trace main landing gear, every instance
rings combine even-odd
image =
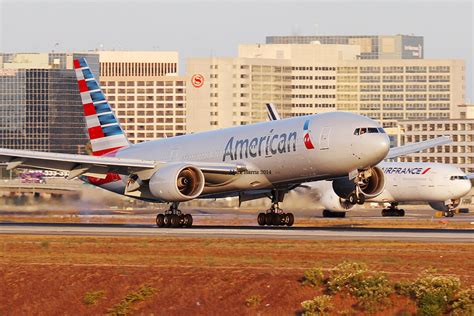
[[[269,209],[264,213],[259,213],[257,219],[259,225],[262,226],[285,226],[291,227],[294,223],[294,215],[291,213],[286,213],[281,209],[279,207],[279,202],[283,202],[284,193],[280,192],[281,191],[274,190],[271,197],[272,201],[272,205],[270,209]]]
[[[193,223],[193,218],[191,214],[184,214],[178,209],[179,203],[175,202],[171,204],[169,209],[163,214],[158,214],[156,218],[156,223],[159,228],[166,227],[176,228],[183,227],[191,227]]]
[[[391,203],[391,205],[387,208],[382,210],[382,216],[387,217],[401,217],[405,216],[405,210],[403,209],[398,209],[398,203]]]

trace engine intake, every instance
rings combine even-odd
[[[183,164],[171,164],[163,167],[154,173],[149,182],[149,188],[151,193],[156,197],[165,202],[182,202],[194,199],[200,195],[204,189],[205,179],[201,170],[195,166]]]
[[[360,172],[359,173],[356,179],[358,184],[360,191],[365,197],[372,198],[377,196],[383,192],[385,185],[385,177],[383,172],[380,168],[376,167],[371,168]],[[351,193],[355,191],[356,187],[356,183],[348,178],[341,178],[333,181],[333,188],[335,193],[341,198],[346,199]]]

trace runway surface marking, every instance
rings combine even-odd
[[[474,242],[474,230],[462,229],[463,230],[445,229],[400,229],[335,227],[328,228],[312,227],[274,228],[243,226],[198,226],[186,229],[158,228],[151,225],[90,224],[83,223],[79,224],[1,223],[0,228],[0,234],[69,235],[92,236],[150,236],[193,237],[197,238],[208,237],[217,237],[285,239],[373,239],[396,240],[445,241],[453,241]]]

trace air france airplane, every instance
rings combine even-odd
[[[471,190],[471,182],[466,174],[458,168],[448,164],[434,163],[382,162],[377,167],[381,168],[385,176],[385,188],[378,196],[366,200],[370,202],[390,203],[389,207],[382,210],[382,216],[404,216],[406,211],[398,208],[399,203],[416,202],[428,203],[432,208],[443,212],[444,216],[449,217],[454,216],[454,210],[460,205],[460,199]],[[344,190],[344,184],[337,180],[331,181],[323,181],[316,183],[306,184],[306,188],[310,188],[310,194],[318,195],[324,208],[323,217],[344,217],[346,212],[355,206],[343,197],[348,195]]]
[[[398,209],[398,204],[405,202],[419,202],[428,203],[433,209],[443,211],[445,217],[454,217],[454,210],[459,206],[461,197],[465,196],[471,189],[471,183],[469,179],[472,175],[467,175],[460,169],[449,164],[433,163],[387,162],[383,162],[376,166],[383,174],[380,180],[384,182],[383,191],[376,196],[370,197],[366,201],[384,203],[390,203],[390,207],[382,210],[382,216],[404,216],[406,212],[402,209]],[[332,181],[321,181],[317,183],[309,183],[301,186],[310,190],[309,194],[319,196],[320,201],[324,208],[323,217],[343,217],[356,204],[362,201],[355,201],[352,195],[354,185],[344,178],[339,178]],[[447,137],[440,137],[435,139],[391,149],[387,158],[392,158],[397,155],[406,154],[453,142]],[[279,120],[280,118],[273,104],[266,104],[269,120]],[[356,130],[356,134],[361,134],[361,130]],[[309,193],[305,189],[303,193]],[[399,151],[395,155],[394,151]]]
[[[84,58],[73,60],[84,111],[86,124],[92,148],[93,156],[0,149],[0,161],[7,163],[7,169],[26,168],[66,171],[69,179],[79,177],[85,181],[110,191],[143,200],[171,204],[165,214],[157,214],[156,221],[158,227],[191,227],[193,218],[190,214],[183,214],[178,207],[180,202],[201,198],[216,198],[238,196],[246,200],[266,196],[272,199],[272,208],[258,216],[259,223],[266,222],[273,225],[293,225],[294,218],[292,214],[283,212],[277,207],[287,192],[305,182],[325,180],[348,175],[358,188],[361,183],[368,184],[379,175],[372,168],[385,158],[389,149],[389,139],[378,123],[366,117],[350,113],[338,112],[321,114],[235,127],[133,144],[129,142],[112,109]],[[357,190],[355,198],[362,201],[371,190]],[[355,135],[354,131],[363,128],[369,132],[363,136]],[[376,183],[372,189],[379,190]]]

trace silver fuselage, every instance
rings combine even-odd
[[[118,151],[115,156],[121,158],[131,158],[158,161],[165,163],[184,162],[191,164],[196,163],[227,163],[245,166],[247,171],[236,176],[216,176],[208,181],[210,185],[206,185],[202,195],[234,191],[241,191],[276,187],[281,185],[326,179],[347,174],[352,171],[373,166],[384,159],[389,149],[389,139],[385,133],[354,135],[354,129],[362,127],[380,127],[376,122],[366,117],[350,113],[334,112],[235,127],[140,143]],[[309,138],[314,148],[309,150],[304,138]]]

